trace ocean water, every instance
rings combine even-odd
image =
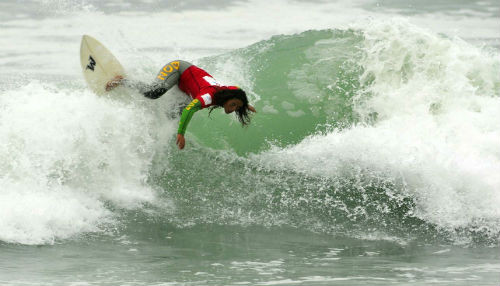
[[[0,3],[0,285],[500,285],[500,3],[496,1],[291,1],[190,1],[4,0]],[[104,98],[87,90],[78,61],[81,35],[90,34],[107,46],[124,65],[128,77],[149,82],[164,63],[177,58],[196,63],[222,83],[242,86],[258,111],[249,127],[242,129],[236,119],[218,110],[197,112],[188,129],[184,151],[175,146],[179,107],[187,100],[177,88],[155,101],[120,87]]]

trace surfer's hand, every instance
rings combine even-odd
[[[248,104],[248,109],[251,111],[255,113],[257,112],[255,108],[253,106],[249,105]]]
[[[185,145],[185,139],[183,134],[177,134],[177,139],[176,144],[178,145],[179,149],[183,149]]]
[[[110,81],[106,84],[106,91],[109,91],[113,89],[119,85],[123,79],[123,76],[119,75],[118,75],[115,77]]]

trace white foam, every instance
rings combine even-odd
[[[143,202],[155,202],[155,192],[145,183],[153,156],[158,144],[165,145],[167,141],[160,141],[161,129],[173,131],[173,126],[161,126],[156,123],[154,107],[143,103],[139,100],[114,100],[97,96],[86,90],[73,90],[57,88],[53,85],[34,81],[23,87],[0,93],[0,136],[2,143],[0,147],[0,240],[29,244],[50,243],[59,238],[66,238],[84,232],[102,230],[105,225],[113,222],[113,217],[103,203],[110,202],[119,207],[128,209],[140,207]]]
[[[331,131],[327,134],[311,136],[295,146],[283,149],[277,148],[254,158],[271,165],[292,168],[305,173],[331,177],[358,174],[360,170],[370,170],[395,178],[401,178],[417,204],[416,215],[425,220],[444,228],[471,227],[486,227],[495,232],[500,231],[498,224],[500,220],[500,154],[498,147],[500,143],[500,57],[472,46],[458,39],[447,39],[413,25],[404,20],[374,21],[368,25],[360,27],[364,32],[365,40],[363,49],[366,55],[362,61],[364,72],[362,79],[365,87],[355,101],[355,109],[360,116],[368,120],[375,113],[379,114],[375,124],[359,124],[348,129]]]
[[[352,129],[309,138],[295,147],[268,153],[271,158],[275,154],[284,157],[272,160],[313,173],[334,174],[338,168],[354,163],[403,174],[418,195],[423,216],[447,225],[462,225],[475,219],[498,218],[498,211],[491,206],[499,200],[493,190],[498,188],[498,103],[495,98],[470,96],[473,92],[488,93],[498,67],[498,59],[486,56],[476,49],[458,41],[443,41],[432,34],[417,32],[436,54],[423,59],[424,64],[432,65],[441,60],[462,78],[449,73],[443,78],[431,78],[432,85],[416,75],[412,81],[390,92],[394,78],[383,68],[393,64],[376,55],[377,48],[389,49],[385,57],[401,51],[382,40],[377,46],[377,37],[400,37],[404,43],[410,43],[405,33],[415,34],[412,28],[398,29],[387,24],[367,30],[367,35],[374,37],[372,58],[366,58],[366,68],[385,80],[377,82],[370,92],[379,93],[357,111],[373,109],[382,119],[376,126],[357,126]],[[0,240],[27,243],[42,243],[97,229],[101,222],[111,221],[111,215],[103,206],[103,201],[109,200],[124,207],[134,207],[143,202],[153,200],[154,192],[143,183],[153,153],[168,141],[175,127],[162,128],[161,111],[150,106],[132,106],[99,98],[81,90],[71,90],[34,82],[24,88],[8,89],[0,95],[0,155],[2,214],[0,225]],[[42,0],[39,11],[58,9],[54,16],[31,18],[27,15],[1,21],[0,42],[0,74],[16,79],[21,74],[28,74],[27,81],[49,74],[74,77],[83,84],[78,56],[81,35],[90,34],[102,41],[120,60],[131,75],[148,81],[165,62],[176,58],[191,60],[242,47],[277,34],[301,32],[308,29],[341,28],[361,18],[388,16],[358,8],[364,1],[343,1],[310,3],[280,0],[274,1],[253,0],[220,9],[206,10],[162,10],[146,13],[137,11],[105,13],[83,2]],[[498,20],[477,16],[465,18],[432,14],[410,17],[416,22],[440,32],[486,38],[499,38]],[[236,82],[250,86],[240,68],[231,68],[244,63],[223,63],[214,76],[221,81]],[[464,69],[476,66],[471,75],[482,82],[478,91],[468,88],[464,80]],[[425,113],[436,97],[440,103],[440,116],[430,116]],[[436,207],[444,202],[443,216]],[[274,107],[270,106],[264,111],[274,113]],[[40,216],[31,209],[39,209],[44,215]],[[446,57],[440,57],[440,50],[444,50]],[[436,92],[449,87],[453,88],[445,92]]]

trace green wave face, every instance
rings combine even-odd
[[[391,237],[408,240],[498,244],[500,217],[498,213],[500,160],[498,149],[500,138],[500,59],[497,53],[478,48],[459,39],[449,39],[401,21],[375,22],[354,30],[308,31],[294,35],[281,35],[229,53],[203,59],[198,63],[223,84],[240,85],[258,110],[249,128],[242,128],[234,117],[215,109],[209,120],[207,110],[198,112],[188,128],[186,150],[178,151],[175,141],[178,121],[173,114],[183,94],[152,102],[134,91],[118,100],[96,96],[84,87],[64,87],[38,81],[5,91],[0,98],[4,125],[0,130],[6,142],[0,148],[3,194],[4,225],[0,240],[29,244],[45,243],[124,224],[126,233],[138,230],[204,225],[283,226],[351,237]],[[22,211],[37,208],[47,213],[43,216]]]
[[[275,36],[270,39],[224,55],[204,59],[200,65],[206,67],[217,79],[221,78],[229,80],[228,84],[241,85],[258,111],[248,128],[242,128],[233,116],[227,116],[221,111],[211,112],[211,120],[207,120],[202,113],[193,120],[189,131],[205,146],[217,149],[233,149],[239,154],[260,151],[268,147],[270,141],[274,145],[284,146],[297,143],[309,135],[324,130],[328,127],[341,127],[350,124],[356,120],[351,108],[352,98],[359,86],[360,68],[357,64],[362,53],[357,47],[363,39],[361,35],[351,30],[325,30],[321,31],[309,31],[296,35],[285,35]],[[242,79],[235,78],[235,74],[230,74],[233,70],[246,77]]]
[[[497,200],[498,155],[494,148],[500,137],[497,124],[500,88],[498,55],[475,47],[458,39],[449,39],[426,31],[402,21],[375,23],[357,30],[334,30],[308,31],[294,35],[281,35],[230,53],[203,59],[200,64],[224,84],[239,85],[245,90],[258,111],[249,128],[241,128],[233,116],[228,116],[216,109],[209,120],[202,111],[191,122],[187,136],[196,138],[199,144],[191,144],[189,151],[172,154],[168,159],[168,170],[157,180],[179,209],[168,221],[178,226],[209,223],[228,224],[288,225],[322,232],[353,235],[357,233],[380,233],[402,238],[416,237],[457,241],[497,243],[499,234],[497,208],[487,197]],[[166,163],[160,163],[152,169],[162,169]]]

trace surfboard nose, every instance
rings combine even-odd
[[[83,73],[89,87],[92,90],[97,94],[102,94],[106,93],[106,85],[117,76],[124,77],[125,73],[123,68],[119,62],[109,50],[96,39],[88,35],[83,35],[80,50],[80,60]]]
[[[88,35],[84,34],[83,36],[82,34],[82,41],[87,41],[92,40],[96,41],[96,39]]]

